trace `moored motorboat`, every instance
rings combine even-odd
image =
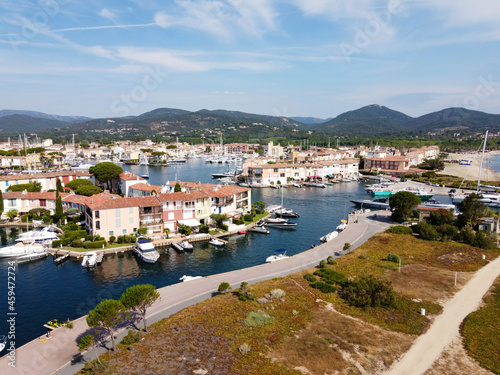
[[[81,267],[84,268],[94,268],[95,266],[97,257],[97,253],[92,251],[84,254],[83,257],[81,264]]]
[[[288,258],[288,257],[286,254],[286,250],[284,249],[279,249],[275,251],[275,254],[266,258],[266,262],[269,263],[275,262],[281,260]]]
[[[32,252],[22,255],[17,258],[17,262],[19,263],[23,263],[40,259],[48,257],[48,253],[46,248],[42,246],[41,248],[37,247],[32,248]]]
[[[186,241],[182,241],[179,245],[184,249],[182,250],[193,250],[194,247],[193,246],[191,243],[185,240]]]
[[[54,263],[59,264],[61,264],[70,258],[70,255],[69,250],[67,253],[56,258],[54,258]]]
[[[155,249],[152,241],[147,238],[143,237],[138,237],[136,243],[134,247],[134,253],[142,260],[147,263],[155,263],[159,259],[160,255]]]
[[[335,231],[331,232],[326,235],[321,237],[320,240],[322,242],[327,242],[337,237],[339,233],[338,231]]]
[[[216,238],[212,238],[209,240],[209,244],[211,244],[211,245],[220,247],[225,245],[226,244],[222,241]]]
[[[286,229],[295,229],[295,228],[297,225],[297,223],[283,222],[268,222],[266,225],[271,228]]]
[[[249,231],[259,233],[269,234],[270,233],[269,229],[264,226],[266,225],[257,225],[249,229]]]
[[[386,198],[377,198],[379,199],[369,200],[351,200],[351,202],[358,206],[360,206],[363,208],[368,208],[385,209],[390,208],[390,206]]]
[[[57,229],[52,226],[48,226],[41,229],[28,231],[29,232],[22,233],[17,236],[16,241],[19,242],[35,241],[35,242],[44,244],[49,245],[54,241],[59,239],[59,236],[56,231]]]
[[[179,280],[183,281],[184,282],[191,281],[197,279],[202,278],[202,276],[189,276],[183,275]]]
[[[171,246],[174,250],[181,252],[185,250],[184,249],[181,245],[180,243],[173,242],[172,241]]]
[[[240,234],[245,234],[248,232],[245,230],[238,230],[237,233]]]
[[[9,246],[0,248],[0,258],[4,258],[17,257],[29,254],[35,252],[39,253],[45,250],[43,245],[34,241],[29,242],[19,242],[14,245]]]

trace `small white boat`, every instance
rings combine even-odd
[[[84,253],[83,258],[81,263],[81,267],[84,268],[94,268],[96,263],[97,255],[97,253],[93,251]]]
[[[296,183],[292,183],[292,187],[293,186],[297,188],[301,188],[304,187],[300,184]]]
[[[288,257],[286,254],[286,250],[284,249],[280,249],[275,251],[277,252],[273,255],[266,258],[266,262],[269,263],[270,263],[288,258]]]
[[[276,224],[287,223],[288,221],[288,219],[277,217],[273,218],[267,218],[266,221],[267,224]]]
[[[77,165],[71,166],[71,169],[74,171],[88,171],[90,168],[95,166],[95,165],[88,163],[82,163]]]
[[[188,276],[184,275],[179,279],[184,282],[191,281],[197,279],[202,278],[202,276]]]
[[[172,241],[171,246],[174,250],[181,252],[185,250],[184,249],[181,245],[180,243],[173,242]]]
[[[224,246],[225,244],[224,242],[216,238],[211,238],[209,242],[209,244],[213,245],[214,246]]]
[[[143,237],[137,237],[136,244],[134,248],[134,253],[142,260],[147,263],[151,263],[152,264],[156,262],[160,257],[159,253],[155,250],[154,246],[151,240]]]
[[[184,250],[193,250],[194,247],[193,246],[190,242],[186,241],[184,241],[179,244]]]
[[[267,228],[263,225],[258,225],[254,227],[248,229],[249,231],[254,232],[268,234],[270,233],[269,229]]]
[[[313,182],[309,183],[309,186],[313,187],[326,188],[326,185],[323,183],[316,182]]]
[[[338,231],[333,231],[322,237],[320,239],[321,242],[327,242],[337,237],[339,233]]]
[[[34,241],[30,242],[19,242],[14,245],[4,247],[0,249],[0,258],[4,258],[17,257],[33,253],[34,252],[41,252],[46,250],[43,245]]]
[[[336,227],[336,230],[340,232],[341,231],[342,231],[347,228],[347,223],[342,222],[341,224]]]

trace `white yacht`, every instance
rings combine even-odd
[[[16,239],[17,242],[30,242],[34,241],[38,243],[46,244],[50,244],[54,241],[59,239],[59,236],[55,230],[53,226],[48,226],[38,230],[33,230],[23,233],[19,234]]]
[[[37,246],[32,247],[30,252],[26,254],[22,255],[17,258],[18,263],[23,263],[36,260],[39,259],[45,258],[48,256],[48,252],[46,248],[42,245],[41,247]],[[36,244],[39,245],[41,244]]]
[[[288,257],[286,254],[286,250],[284,249],[280,249],[275,251],[277,252],[273,255],[266,258],[266,262],[269,263],[270,263],[288,258]]]
[[[18,257],[33,253],[34,252],[41,252],[46,250],[43,245],[34,241],[30,241],[28,242],[19,242],[14,245],[9,246],[0,248],[0,258]]]
[[[190,242],[186,241],[182,241],[179,245],[185,250],[193,250],[194,247],[193,246]]]
[[[147,263],[151,263],[152,264],[156,262],[160,257],[159,253],[155,250],[154,246],[151,240],[143,237],[138,237],[134,249],[134,253],[142,260]]]
[[[211,238],[209,242],[211,245],[216,246],[224,246],[225,244],[224,242],[216,238]]]

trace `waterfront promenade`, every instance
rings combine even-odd
[[[209,298],[213,296],[221,282],[229,282],[233,288],[239,287],[240,283],[245,281],[251,284],[276,277],[285,276],[317,265],[320,261],[337,252],[342,253],[342,248],[346,242],[351,244],[351,250],[361,245],[373,235],[386,229],[391,223],[389,216],[391,212],[377,211],[357,215],[344,231],[333,240],[284,260],[269,264],[265,264],[221,274],[217,274],[188,282],[180,283],[158,289],[161,299],[148,309],[148,324],[155,322],[179,311],[186,307]],[[0,359],[0,374],[24,374],[28,375],[59,374],[73,374],[83,367],[85,359],[93,359],[93,353],[88,353],[83,356],[79,355],[77,344],[81,336],[94,332],[87,326],[85,316],[74,321],[74,329],[60,328],[52,332],[51,338],[47,340],[43,338],[32,341],[17,349],[15,357],[15,367],[8,366],[11,359],[8,354]],[[119,340],[125,334],[124,330],[117,335]]]

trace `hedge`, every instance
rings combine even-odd
[[[312,283],[310,286],[321,291],[324,293],[332,293],[337,292],[337,288],[336,287],[325,283],[320,281],[319,281]]]
[[[101,248],[105,247],[106,243],[106,241],[100,241],[88,242],[88,241],[84,243],[84,247],[87,249],[94,249]]]

